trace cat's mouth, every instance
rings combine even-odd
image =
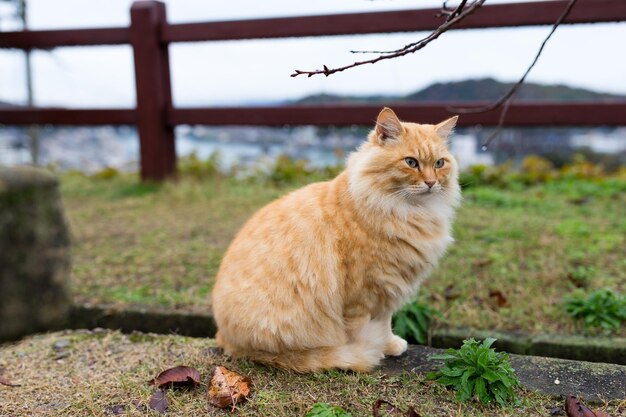
[[[410,186],[406,188],[407,196],[412,197],[418,196],[433,195],[439,193],[442,189],[441,185],[438,184],[432,187],[429,187],[425,185]]]

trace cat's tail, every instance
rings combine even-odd
[[[383,359],[385,347],[387,343],[387,336],[385,332],[385,326],[377,322],[370,322],[360,333],[360,337],[356,340],[344,345],[332,347],[325,347],[302,350],[285,351],[278,353],[259,351],[245,351],[244,356],[256,361],[272,366],[303,373],[319,371],[336,368],[361,372],[367,372],[373,369]]]

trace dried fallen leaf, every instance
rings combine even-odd
[[[567,395],[565,403],[565,407],[568,417],[610,417],[608,414],[601,411],[597,411],[595,412],[590,409],[583,403],[575,397],[571,395]]]
[[[564,412],[563,408],[559,407],[553,407],[550,411],[550,415],[553,416],[559,416],[564,415]]]
[[[455,285],[451,284],[444,289],[443,294],[444,298],[449,301],[456,299],[460,296],[459,293],[454,290],[454,286]]]
[[[592,201],[592,198],[587,196],[585,196],[583,197],[569,199],[568,202],[575,205],[583,205],[588,203]]]
[[[200,384],[200,376],[198,371],[194,367],[178,366],[166,370],[162,372],[153,380],[149,381],[149,384],[154,385],[158,388],[161,388],[165,386],[178,387],[193,387]]]
[[[386,415],[393,415],[411,417],[422,417],[411,407],[404,413],[401,409],[396,407],[395,405],[385,400],[379,399],[373,405],[373,417],[380,417],[381,407],[385,414]]]
[[[484,258],[482,259],[478,259],[473,262],[473,266],[479,268],[481,268],[491,264],[493,261],[492,259]]]
[[[17,387],[22,386],[19,384],[15,384],[5,377],[4,376],[4,368],[0,368],[0,384],[3,385],[11,387]]]
[[[223,408],[231,406],[234,411],[236,404],[246,399],[250,393],[250,379],[221,366],[215,366],[208,390],[208,398],[210,403],[216,407]]]
[[[499,308],[500,307],[506,307],[508,304],[508,299],[501,290],[493,290],[489,292],[489,296],[495,300]]]
[[[104,411],[105,411],[105,415],[125,415],[127,411],[127,406],[124,404],[118,404],[114,405],[111,405],[106,407]]]
[[[407,411],[407,417],[421,417],[421,415],[416,412],[413,408],[414,407],[409,407],[409,409]]]
[[[383,412],[384,411],[387,413],[394,413],[398,411],[398,410],[394,405],[387,401],[380,399],[378,399],[373,405],[373,416],[376,417],[380,417],[380,414],[381,408],[384,404]]]
[[[131,401],[131,404],[134,406],[136,410],[141,412],[145,414],[147,411],[147,409],[145,405],[140,402],[141,401],[134,399],[136,400]]]
[[[154,410],[160,413],[164,413],[167,409],[169,405],[164,390],[158,389],[152,396],[149,401],[149,407]]]

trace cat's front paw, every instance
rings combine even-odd
[[[385,350],[385,355],[394,356],[399,356],[406,352],[408,345],[407,341],[394,334],[387,344]]]

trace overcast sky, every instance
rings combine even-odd
[[[210,42],[170,45],[170,57],[175,105],[183,106],[249,103],[297,98],[311,93],[376,94],[407,94],[433,83],[489,76],[508,81],[517,80],[532,59],[549,27],[514,29],[468,30],[449,32],[423,50],[413,55],[352,70],[329,77],[289,78],[294,69],[315,69],[326,63],[329,67],[352,62],[355,57],[348,52],[352,49],[394,49],[420,37],[421,33],[246,41]],[[52,52],[34,52],[35,103],[42,106],[99,107],[133,106],[135,101],[131,47],[58,48]],[[551,40],[528,80],[545,83],[562,83],[601,91],[626,94],[626,55],[623,51],[626,34],[626,23],[562,26]],[[188,22],[263,17],[437,7],[442,1],[428,0],[312,0],[308,1],[280,0],[166,0],[169,22]],[[28,0],[31,29],[121,26],[129,25],[130,0]],[[23,60],[18,52],[0,51],[0,100],[19,102],[25,98]],[[9,30],[11,26],[6,20],[7,8],[0,3],[0,30]],[[506,1],[488,0],[487,5]]]

